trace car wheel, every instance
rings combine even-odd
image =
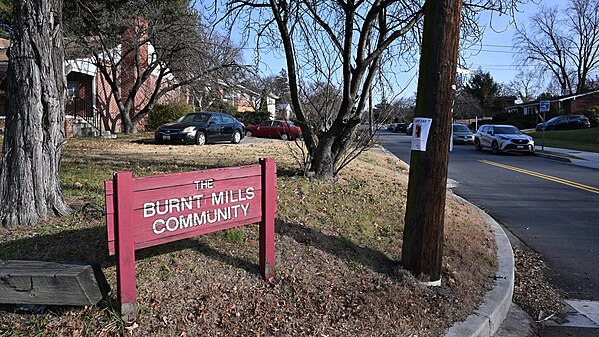
[[[242,136],[240,131],[236,130],[233,135],[231,141],[232,144],[239,144],[241,140]]]
[[[475,139],[474,143],[475,149],[475,150],[480,151],[482,150],[482,145],[481,147],[480,141],[479,139]]]
[[[245,134],[247,137],[250,137],[254,134],[250,131],[246,131]]]
[[[283,140],[288,140],[289,138],[290,137],[286,134],[284,133],[280,135],[280,139]]]
[[[195,140],[195,144],[200,145],[200,146],[206,144],[206,135],[204,132],[198,131],[196,134]]]
[[[492,153],[495,154],[499,154],[499,146],[497,142],[495,141],[493,141],[492,145],[491,149],[492,147]]]

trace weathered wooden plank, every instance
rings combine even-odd
[[[273,158],[260,159],[262,170],[262,193],[261,197],[262,205],[262,214],[259,233],[259,255],[260,273],[264,280],[268,281],[275,276],[275,269],[274,236],[275,232],[274,227],[274,223],[277,208],[276,203],[277,195],[276,184],[277,180],[276,173],[276,164]]]
[[[109,286],[100,268],[87,264],[38,261],[9,260],[0,262],[0,303],[11,304],[67,305],[79,306],[94,305],[108,294]]]
[[[132,184],[133,180],[131,172],[120,172],[115,174],[115,191],[117,224],[116,229],[117,275],[117,282],[119,302],[121,303],[121,316],[128,321],[130,317],[135,317],[137,308],[136,301],[136,285],[135,262],[134,239],[134,232],[127,229],[127,225],[131,223],[131,214],[133,194]]]
[[[137,192],[133,190],[131,224],[125,224],[135,232],[135,250],[148,247],[147,242],[155,240],[157,244],[179,240],[174,238],[167,240],[160,241],[161,233],[153,233],[153,223],[160,218],[159,230],[165,233],[165,227],[173,228],[174,223],[169,221],[169,226],[165,226],[164,221],[194,212],[200,213],[207,212],[214,218],[213,211],[225,207],[227,208],[227,219],[218,220],[230,228],[238,226],[238,221],[251,219],[261,215],[261,177],[257,176],[244,176],[240,178],[233,178],[229,176],[227,180],[214,179],[212,188],[202,191],[197,190],[194,182],[189,179],[187,184],[181,184],[174,187],[163,182],[164,187],[160,189],[141,189]],[[106,191],[106,219],[109,255],[115,255],[116,250],[115,241],[116,236],[114,194],[108,194],[112,187],[112,181],[107,181],[105,185]],[[184,232],[190,232],[197,231],[196,236],[215,231],[194,226],[180,230]],[[144,209],[144,205],[149,201],[155,201],[160,203],[154,206]],[[188,202],[170,199],[176,196],[183,196]],[[255,171],[256,166],[244,167],[246,172]],[[212,227],[211,223],[205,220],[201,227]],[[219,204],[214,205],[217,198],[213,195],[220,196]],[[186,233],[180,237],[185,238],[193,236]],[[233,207],[232,209],[227,207],[230,203]],[[244,208],[239,207],[242,203]],[[181,176],[178,172],[177,177]]]
[[[201,171],[193,171],[172,173],[147,176],[142,176],[134,178],[133,185],[133,190],[137,192],[149,189],[158,189],[166,187],[185,185],[191,182],[212,179],[216,181],[225,181],[231,179],[237,179],[245,177],[258,176],[260,175],[260,165],[245,165],[247,166],[230,167],[210,169]]]

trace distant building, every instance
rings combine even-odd
[[[292,108],[290,104],[277,104],[276,107],[276,115],[273,115],[273,119],[289,120],[293,118],[294,118],[294,116]]]
[[[501,96],[497,98],[499,99],[503,106],[504,105],[510,106],[514,105],[517,99],[517,97],[515,96]]]
[[[576,94],[572,94],[549,98],[551,111],[561,115],[581,114],[593,106],[599,106],[599,90],[595,90],[584,93]],[[506,112],[527,115],[531,115],[539,112],[540,99],[534,101],[512,105],[505,108]]]
[[[108,83],[91,57],[72,41],[65,41],[65,73],[67,81],[67,100],[65,108],[65,133],[67,137],[82,136],[96,136],[102,134],[107,134],[109,130],[121,131],[122,125],[118,107]],[[118,86],[122,96],[127,96],[133,86],[136,64],[135,60],[130,57],[123,60],[123,64],[119,72]],[[135,97],[131,113],[135,114],[146,105],[151,94],[154,90],[158,74],[154,72],[139,89]],[[0,39],[0,74],[3,78],[8,66],[7,47],[10,41]],[[139,47],[143,64],[147,65],[155,53],[152,45],[148,42]],[[5,84],[3,80],[0,86],[0,127],[4,127],[6,100]],[[163,103],[180,100],[187,93],[183,88],[168,93],[159,99],[159,103]],[[120,56],[121,43],[109,51],[118,57]],[[122,43],[126,43],[129,34],[125,33],[122,37]],[[139,127],[143,127],[146,121],[142,119],[139,123]],[[174,81],[174,78],[168,78],[167,81]]]
[[[211,91],[214,93],[210,96],[215,97],[214,92],[216,92],[216,96],[226,103],[230,104],[235,107],[237,111],[242,112],[251,111],[255,111],[261,107],[263,95],[239,84],[234,85],[228,84],[223,81],[219,81],[212,88],[207,86],[206,91]],[[276,111],[275,103],[278,96],[271,94],[266,94],[266,104],[267,110],[271,115],[272,118],[274,118]]]

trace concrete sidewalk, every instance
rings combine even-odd
[[[544,146],[544,150],[548,153],[542,153],[536,152],[537,156],[543,157],[547,158],[571,163],[578,166],[588,167],[590,168],[599,169],[599,153],[567,149],[557,148]],[[536,151],[541,151],[541,147],[537,145],[535,148]]]

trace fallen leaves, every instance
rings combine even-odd
[[[524,309],[534,320],[541,321],[561,310],[564,304],[561,294],[554,289],[549,283],[547,278],[544,273],[546,267],[539,254],[531,251],[514,247],[514,253],[516,266],[515,271],[514,294],[513,298],[514,302]]]

